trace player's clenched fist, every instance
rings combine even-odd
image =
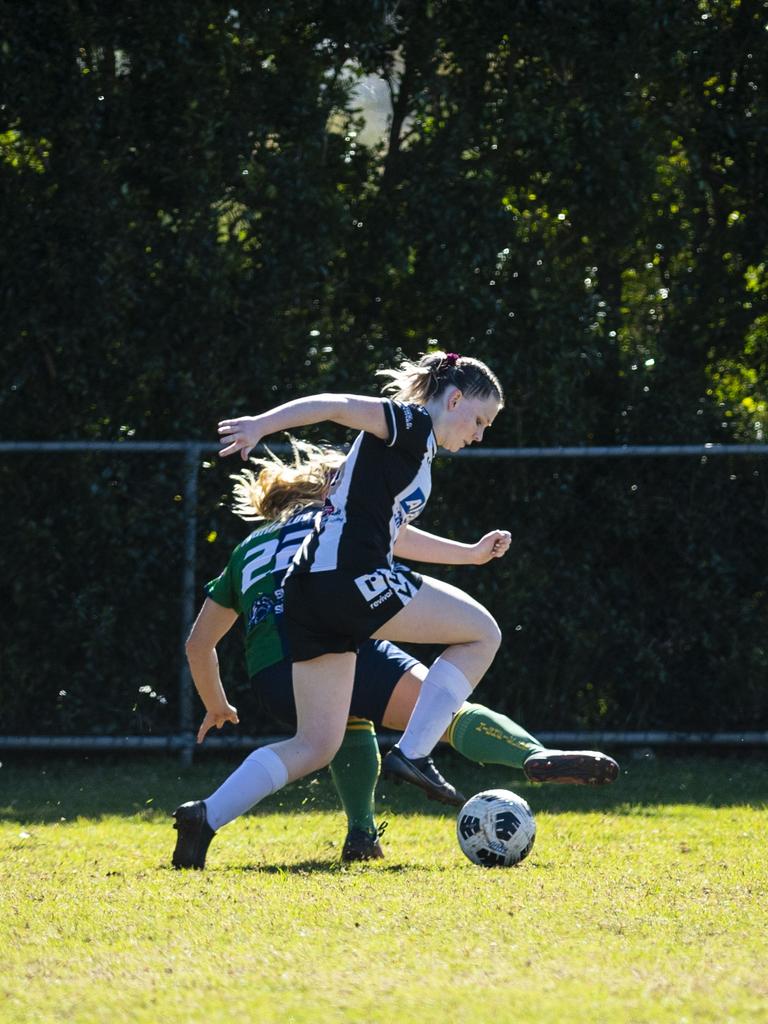
[[[487,534],[475,545],[476,553],[475,560],[476,564],[483,564],[494,558],[499,558],[506,554],[511,544],[511,535],[509,531],[497,530]]]

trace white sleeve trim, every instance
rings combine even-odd
[[[385,410],[385,415],[388,417],[391,440],[387,442],[387,447],[393,447],[397,440],[397,434],[398,434],[396,417],[392,402],[390,399],[386,399]]]

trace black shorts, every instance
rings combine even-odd
[[[410,601],[421,586],[422,576],[405,566],[396,566],[361,574],[341,570],[287,575],[285,582],[285,617],[288,644],[293,662],[309,660],[325,654],[355,651]]]
[[[371,720],[376,728],[380,728],[387,705],[400,678],[416,664],[417,660],[388,641],[366,641],[360,646],[356,665],[350,715]],[[290,661],[282,661],[258,673],[252,679],[265,711],[292,729],[296,728],[296,716],[291,667]]]

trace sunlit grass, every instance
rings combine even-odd
[[[1,1021],[274,1022],[534,1022],[538,1024],[765,1021],[768,1017],[765,808],[768,785],[763,764],[721,760],[630,762],[618,784],[598,790],[532,787],[508,770],[448,764],[467,792],[500,784],[524,793],[537,815],[538,834],[533,853],[519,868],[487,871],[469,864],[456,848],[453,817],[404,788],[382,792],[386,860],[343,868],[337,861],[344,825],[325,775],[286,791],[215,837],[206,872],[176,872],[168,867],[174,836],[167,814],[178,801],[209,792],[232,765],[207,761],[182,772],[173,760],[98,761],[13,765],[0,768]]]

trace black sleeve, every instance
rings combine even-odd
[[[428,412],[422,405],[402,403],[389,399],[385,404],[385,413],[389,430],[388,446],[402,450],[420,459],[427,448],[432,429],[432,422]]]

